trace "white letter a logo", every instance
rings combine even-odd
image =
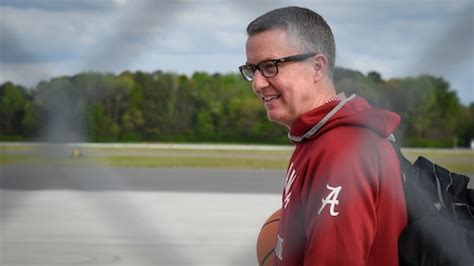
[[[332,187],[328,185],[326,185],[327,189],[331,190],[331,191],[327,197],[322,199],[321,201],[322,203],[321,207],[318,211],[318,215],[320,214],[327,204],[330,204],[330,215],[334,217],[338,215],[340,213],[335,211],[335,205],[338,205],[339,203],[338,198],[337,200],[338,195],[342,188],[341,186],[336,187]]]

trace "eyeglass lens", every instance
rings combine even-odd
[[[277,72],[277,70],[278,72],[276,63],[269,61],[271,62],[265,62],[260,65],[260,69],[262,73],[265,77],[270,77],[276,75]]]

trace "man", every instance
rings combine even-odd
[[[363,99],[354,95],[348,98],[342,93],[337,95],[332,79],[335,57],[335,44],[331,30],[323,18],[311,10],[297,7],[288,7],[270,11],[251,22],[247,28],[248,37],[246,45],[247,63],[239,68],[244,78],[252,82],[253,89],[266,109],[269,120],[282,124],[289,129],[289,138],[296,146],[290,161],[282,197],[282,214],[279,227],[274,261],[279,265],[398,265],[398,255],[397,240],[407,221],[399,161],[388,139],[400,122],[399,116],[390,112],[373,108]]]

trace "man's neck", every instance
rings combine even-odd
[[[325,104],[330,101],[336,97],[337,97],[336,91],[332,81],[328,79],[324,79],[326,80],[322,80],[321,85],[318,89],[318,92],[320,96],[320,100],[318,104],[318,107]]]

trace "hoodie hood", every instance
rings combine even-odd
[[[301,142],[307,139],[314,138],[338,126],[348,126],[365,127],[375,132],[382,137],[386,138],[390,136],[400,123],[400,117],[396,114],[392,112],[372,107],[366,100],[354,94],[348,98],[340,101],[328,103],[301,115],[295,120],[290,129],[288,136],[291,142]]]

